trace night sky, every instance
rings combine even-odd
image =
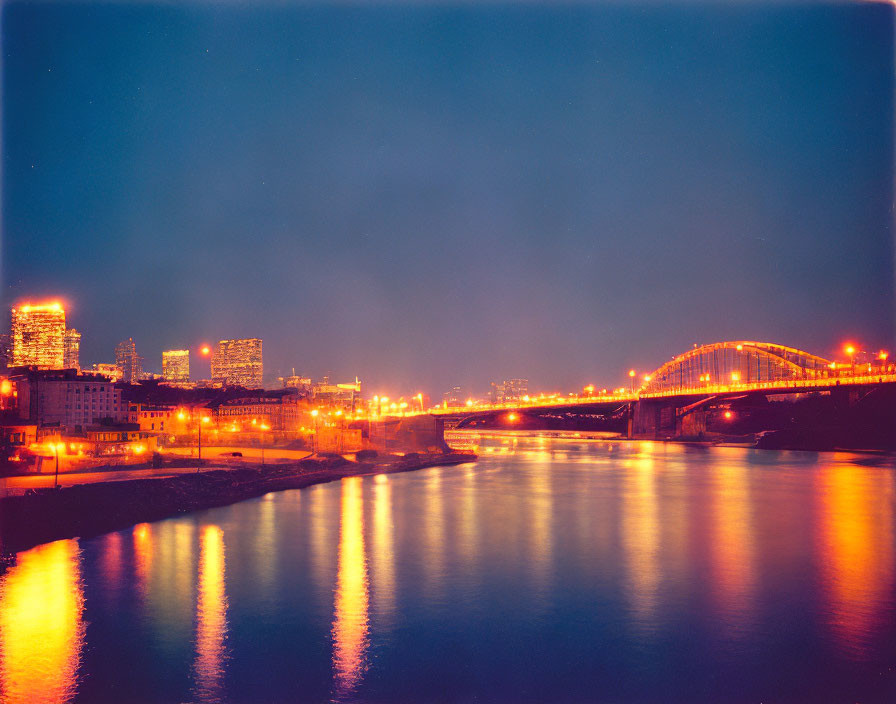
[[[364,9],[341,3],[300,6],[103,4],[5,3],[2,20],[3,100],[2,304],[48,295],[68,301],[70,324],[83,331],[82,362],[112,361],[114,344],[132,335],[150,370],[161,371],[160,351],[245,335],[264,338],[266,371],[363,378],[369,392],[440,392],[457,383],[481,391],[491,379],[524,376],[536,390],[571,390],[587,383],[621,387],[631,366],[646,372],[695,343],[741,338],[780,342],[828,356],[848,337],[873,350],[894,344],[893,165],[893,6],[871,3],[832,5],[535,5],[393,3]]]

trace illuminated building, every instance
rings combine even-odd
[[[121,380],[126,383],[132,384],[136,384],[140,377],[142,369],[142,359],[137,355],[135,343],[131,337],[127,340],[120,343],[115,347],[116,364],[121,371],[122,375]]]
[[[190,374],[189,367],[189,350],[169,350],[162,353],[162,376],[165,381],[178,382],[185,382],[189,381]]]
[[[300,415],[300,398],[294,393],[286,393],[281,391],[267,392],[271,396],[230,399],[219,403],[210,403],[209,408],[214,408],[219,426],[224,429],[233,428],[249,432],[263,424],[273,431],[296,431],[299,425]]]
[[[443,393],[443,403],[447,406],[463,406],[464,400],[461,387],[455,386],[448,391]]]
[[[257,338],[244,339],[221,340],[211,362],[212,381],[221,383],[226,386],[239,386],[249,389],[261,388],[263,367],[262,358],[262,340]]]
[[[312,388],[312,395],[314,400],[318,402],[338,404],[353,408],[355,398],[361,391],[361,383],[356,376],[354,382],[331,384],[328,376],[325,376],[320,383],[314,384]]]
[[[26,304],[12,308],[11,314],[12,354],[11,366],[36,366],[40,368],[55,369],[64,368],[65,311],[57,301],[53,303],[36,305]]]
[[[528,379],[510,379],[505,380],[500,383],[492,383],[494,402],[499,403],[513,402],[521,400],[523,397],[528,395]]]
[[[295,374],[295,370],[293,367],[291,376],[283,377],[278,377],[278,380],[281,384],[283,388],[296,388],[306,392],[310,390],[312,386],[312,382],[311,378]]]
[[[17,387],[19,416],[41,426],[55,423],[68,428],[93,424],[109,418],[113,423],[127,421],[127,405],[121,401],[121,392],[107,377],[91,374],[80,374],[72,370],[31,370],[10,377]]]
[[[64,339],[64,368],[69,369],[75,369],[80,370],[79,353],[81,334],[74,328],[65,330]]]
[[[0,369],[7,369],[11,364],[12,342],[12,336],[9,334],[0,334]]]
[[[128,408],[128,422],[138,424],[141,431],[174,433],[178,411],[176,406],[159,405],[139,403],[129,403]]]
[[[109,363],[98,363],[93,365],[91,372],[101,374],[107,377],[113,382],[122,380],[122,371],[117,365]]]

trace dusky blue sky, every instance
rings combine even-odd
[[[454,383],[481,390],[491,379],[526,376],[537,390],[625,384],[627,368],[651,369],[694,343],[739,338],[775,341],[828,355],[848,337],[874,348],[893,344],[893,7],[880,4],[768,4],[588,5],[388,3],[365,8],[349,5],[6,3],[3,8],[3,304],[48,295],[68,300],[71,324],[83,331],[82,361],[110,361],[116,341],[133,336],[150,369],[159,370],[161,350],[243,335],[264,338],[266,370],[363,377],[370,390],[442,391]]]

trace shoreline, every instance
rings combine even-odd
[[[0,498],[0,570],[6,557],[41,544],[69,538],[87,538],[124,529],[140,523],[156,521],[196,511],[229,505],[277,491],[299,489],[348,477],[407,472],[438,466],[451,466],[475,461],[477,456],[469,453],[448,452],[444,453],[421,453],[414,457],[389,456],[389,461],[358,462],[338,457],[308,458],[293,463],[231,469],[212,469],[194,474],[82,484],[58,489],[42,489],[28,495]]]
[[[601,431],[535,430],[507,430],[503,429],[487,430],[462,429],[449,431],[467,437],[519,438],[523,437],[580,442],[613,443],[647,442],[702,447],[730,447],[777,452],[849,453],[878,456],[896,456],[896,451],[883,448],[860,448],[829,446],[821,446],[813,444],[761,442],[759,438],[753,437],[749,440],[743,440],[741,436],[721,436],[713,439],[685,437],[678,438],[637,436],[633,437]]]

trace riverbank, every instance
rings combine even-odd
[[[39,490],[26,496],[13,496],[0,499],[0,555],[18,552],[39,544],[70,537],[85,538],[193,511],[227,505],[275,491],[298,489],[347,477],[413,471],[434,466],[454,465],[475,461],[476,455],[450,452],[446,453],[415,453],[405,456],[391,455],[358,462],[335,456],[305,459],[295,463],[228,469],[213,469],[194,474],[78,485],[54,490]]]

